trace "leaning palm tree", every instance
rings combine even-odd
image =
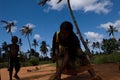
[[[12,36],[12,27],[16,26],[15,25],[15,23],[14,22],[10,22],[3,20],[0,21],[1,22],[5,23],[5,26],[4,27],[9,34],[10,32],[11,38]]]
[[[32,33],[32,28],[28,25],[24,25],[26,26],[22,26],[24,27],[20,30],[21,34],[26,36],[27,38],[30,50],[31,50],[31,46],[30,42],[29,37]]]
[[[107,32],[110,34],[108,35],[113,37],[111,38],[115,38],[114,33],[114,32],[118,32],[118,29],[112,25],[109,25],[109,29],[108,27]]]
[[[68,6],[70,13],[71,16],[73,20],[75,26],[80,39],[82,42],[86,50],[86,54],[88,54],[91,59],[92,57],[92,55],[85,41],[84,40],[84,39],[81,33],[78,25],[73,13],[72,8],[71,10],[70,0],[67,0]],[[37,4],[44,6],[45,5],[47,1],[51,1],[49,0],[43,0],[41,1]],[[60,0],[56,3],[59,3],[63,0]]]

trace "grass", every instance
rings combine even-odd
[[[103,54],[95,55],[93,60],[91,60],[91,63],[95,64],[99,64],[110,63],[120,63],[120,53],[113,53],[111,54]],[[37,65],[47,64],[51,64],[49,65],[54,66],[57,64],[51,62],[53,61],[50,60],[46,61],[48,60],[45,61],[39,61],[39,64]],[[21,62],[21,66],[23,67],[24,66],[31,66],[30,62],[28,61],[24,62]],[[8,66],[8,62],[4,62],[0,63],[0,68],[4,68]]]
[[[120,62],[120,53],[113,53],[111,54],[107,54],[95,55],[93,60],[91,62],[95,64],[99,64],[110,63],[116,63]]]

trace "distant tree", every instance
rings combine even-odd
[[[86,41],[87,46],[88,46],[90,42],[87,38]]]
[[[101,52],[100,49],[101,47],[99,42],[97,41],[98,42],[93,42],[92,44],[93,52],[95,49],[99,49],[99,51],[95,51],[98,53]]]
[[[20,54],[21,52],[21,46],[23,45],[21,37],[18,42],[18,43],[20,47]]]
[[[3,56],[2,57],[3,61],[7,61],[8,57],[8,48],[7,47],[8,45],[6,41],[5,40],[2,44],[2,51],[4,51]]]
[[[15,25],[15,23],[14,22],[10,22],[3,20],[0,21],[1,22],[2,22],[6,24],[4,27],[9,34],[10,32],[11,38],[13,34],[12,33],[12,27],[16,26]]]
[[[2,44],[2,50],[5,51],[6,54],[8,51],[7,45],[8,45],[6,41],[5,40]]]
[[[32,33],[32,28],[28,25],[26,26],[22,26],[24,27],[20,30],[21,34],[26,36],[27,38],[30,50],[31,50],[31,46],[30,42],[29,37]]]
[[[37,45],[38,47],[38,41],[35,39],[34,39],[32,44],[35,48],[35,52],[36,50]]]
[[[109,39],[103,39],[101,48],[104,52],[105,53],[109,54],[113,52],[114,52],[114,51],[119,49],[119,45],[117,44],[117,40],[113,38]]]
[[[30,59],[32,57],[39,57],[39,53],[37,52],[33,49],[30,50],[30,56],[29,54]]]
[[[97,40],[96,44],[96,48],[98,48],[99,50],[100,53],[101,51],[100,52],[101,46],[101,45]]]
[[[114,37],[115,39],[114,32],[118,32],[118,29],[112,25],[109,25],[109,27],[107,31],[109,34],[110,37],[111,35],[113,39]]]
[[[40,48],[41,53],[45,56],[43,57],[47,57],[47,54],[48,50],[47,45],[45,41],[42,41]]]
[[[119,51],[120,49],[120,37],[117,42],[117,43],[119,47]]]
[[[93,53],[96,47],[96,43],[94,42],[92,43]]]
[[[0,46],[0,48],[0,61],[1,63],[1,58],[2,54],[1,52],[2,50]]]

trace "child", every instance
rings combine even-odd
[[[12,36],[12,41],[11,39],[12,44],[8,45],[9,55],[9,63],[8,61],[9,67],[8,68],[10,80],[12,80],[13,68],[15,65],[15,71],[14,78],[17,78],[15,79],[20,80],[19,76],[17,75],[20,69],[20,64],[18,56],[19,49],[19,45],[17,44],[18,40],[18,37],[16,36]]]

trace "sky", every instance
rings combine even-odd
[[[54,32],[59,31],[60,24],[64,21],[70,21],[73,25],[74,26],[74,24],[70,15],[67,4],[67,0],[63,0],[61,3],[57,4],[56,4],[58,0],[52,0],[48,2],[45,6],[39,6],[37,3],[41,0],[0,0],[0,20],[5,20],[9,22],[14,21],[16,25],[12,30],[13,34],[14,35],[15,35],[22,39],[23,44],[21,48],[21,50],[26,52],[29,48],[28,43],[26,37],[21,35],[19,30],[25,25],[28,25],[33,28],[33,30],[32,35],[29,37],[32,44],[33,40],[33,39],[37,39],[39,42],[40,45],[41,41],[46,41],[46,43],[50,45],[51,48],[52,46],[52,39]],[[112,25],[118,29],[119,31],[118,33],[115,33],[115,37],[118,38],[120,38],[120,5],[119,6],[120,0],[70,0],[72,9],[74,14],[80,30],[84,39],[89,39],[89,40],[91,43],[97,41],[101,42],[103,38],[109,38],[109,36],[107,32],[106,31],[110,24],[111,25]],[[11,43],[10,34],[9,35],[3,27],[6,25],[4,23],[0,22],[0,47],[5,40],[9,45]],[[75,26],[74,29],[75,34],[76,32]],[[37,49],[39,52],[39,47]],[[82,47],[82,42],[81,45]]]

